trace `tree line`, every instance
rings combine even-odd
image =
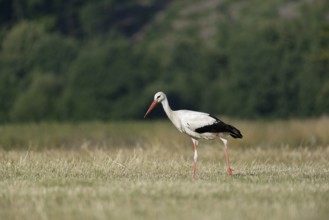
[[[84,0],[58,1],[41,0],[13,1],[0,0],[0,123],[27,121],[58,120],[63,121],[141,119],[155,92],[162,90],[166,92],[173,108],[187,108],[235,117],[246,118],[260,118],[313,117],[329,113],[329,3],[323,0],[294,2],[253,0],[247,3],[243,1],[212,1],[214,5],[210,7],[203,1],[186,0],[182,1],[162,1],[158,0],[138,1],[104,0],[93,2]]]

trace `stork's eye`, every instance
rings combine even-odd
[[[160,95],[156,97],[158,98],[156,99],[160,99]]]

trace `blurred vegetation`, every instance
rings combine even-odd
[[[75,121],[88,120],[136,119],[142,117],[155,92],[162,90],[167,93],[174,108],[186,108],[243,118],[279,118],[320,116],[329,113],[329,2],[325,0],[310,1],[258,0],[245,1],[213,0],[206,1],[186,0],[176,1],[164,0],[102,0],[94,2],[85,0],[57,1],[41,0],[12,1],[0,0],[0,123],[28,121],[57,120],[71,120]]]
[[[102,121],[82,122],[52,122],[30,123],[13,123],[0,125],[0,150],[27,150],[66,149],[126,149],[150,146],[161,146],[167,149],[176,149],[170,152],[191,152],[192,143],[189,137],[178,132],[174,129],[172,124],[162,120],[144,121],[137,121],[115,121],[110,123]],[[314,119],[292,119],[286,120],[264,121],[224,119],[232,124],[237,125],[244,135],[243,140],[230,138],[229,145],[237,149],[261,148],[263,149],[300,148],[308,148],[313,150],[319,148],[327,148],[329,151],[329,130],[327,129],[329,121],[329,117],[322,117]],[[217,141],[205,141],[199,146],[213,146],[217,151],[222,144]]]

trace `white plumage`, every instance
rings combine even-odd
[[[147,111],[144,117],[145,118],[154,107],[159,103],[161,103],[168,117],[174,125],[180,132],[185,133],[191,137],[194,145],[194,157],[193,174],[193,178],[195,178],[196,172],[197,150],[198,139],[205,139],[209,140],[214,139],[220,139],[224,143],[225,147],[227,170],[228,174],[232,176],[232,172],[229,164],[228,153],[228,149],[227,140],[223,136],[224,133],[229,133],[232,137],[237,138],[242,138],[242,135],[239,130],[234,127],[223,122],[217,118],[207,113],[195,111],[185,110],[181,110],[173,111],[170,107],[165,93],[161,92],[157,92],[154,97],[154,100]]]
[[[179,111],[174,111],[172,112],[176,115],[175,117],[179,118],[180,124],[180,125],[183,130],[178,129],[182,132],[187,134],[192,137],[196,139],[206,139],[208,140],[216,138],[217,134],[208,132],[204,133],[199,133],[195,131],[197,129],[205,126],[214,124],[216,121],[216,119],[209,116],[209,114],[201,112],[185,110],[177,110]]]

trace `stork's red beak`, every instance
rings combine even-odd
[[[157,100],[154,100],[147,111],[144,116],[144,119],[149,113],[150,112],[151,112],[154,107],[159,103]]]

